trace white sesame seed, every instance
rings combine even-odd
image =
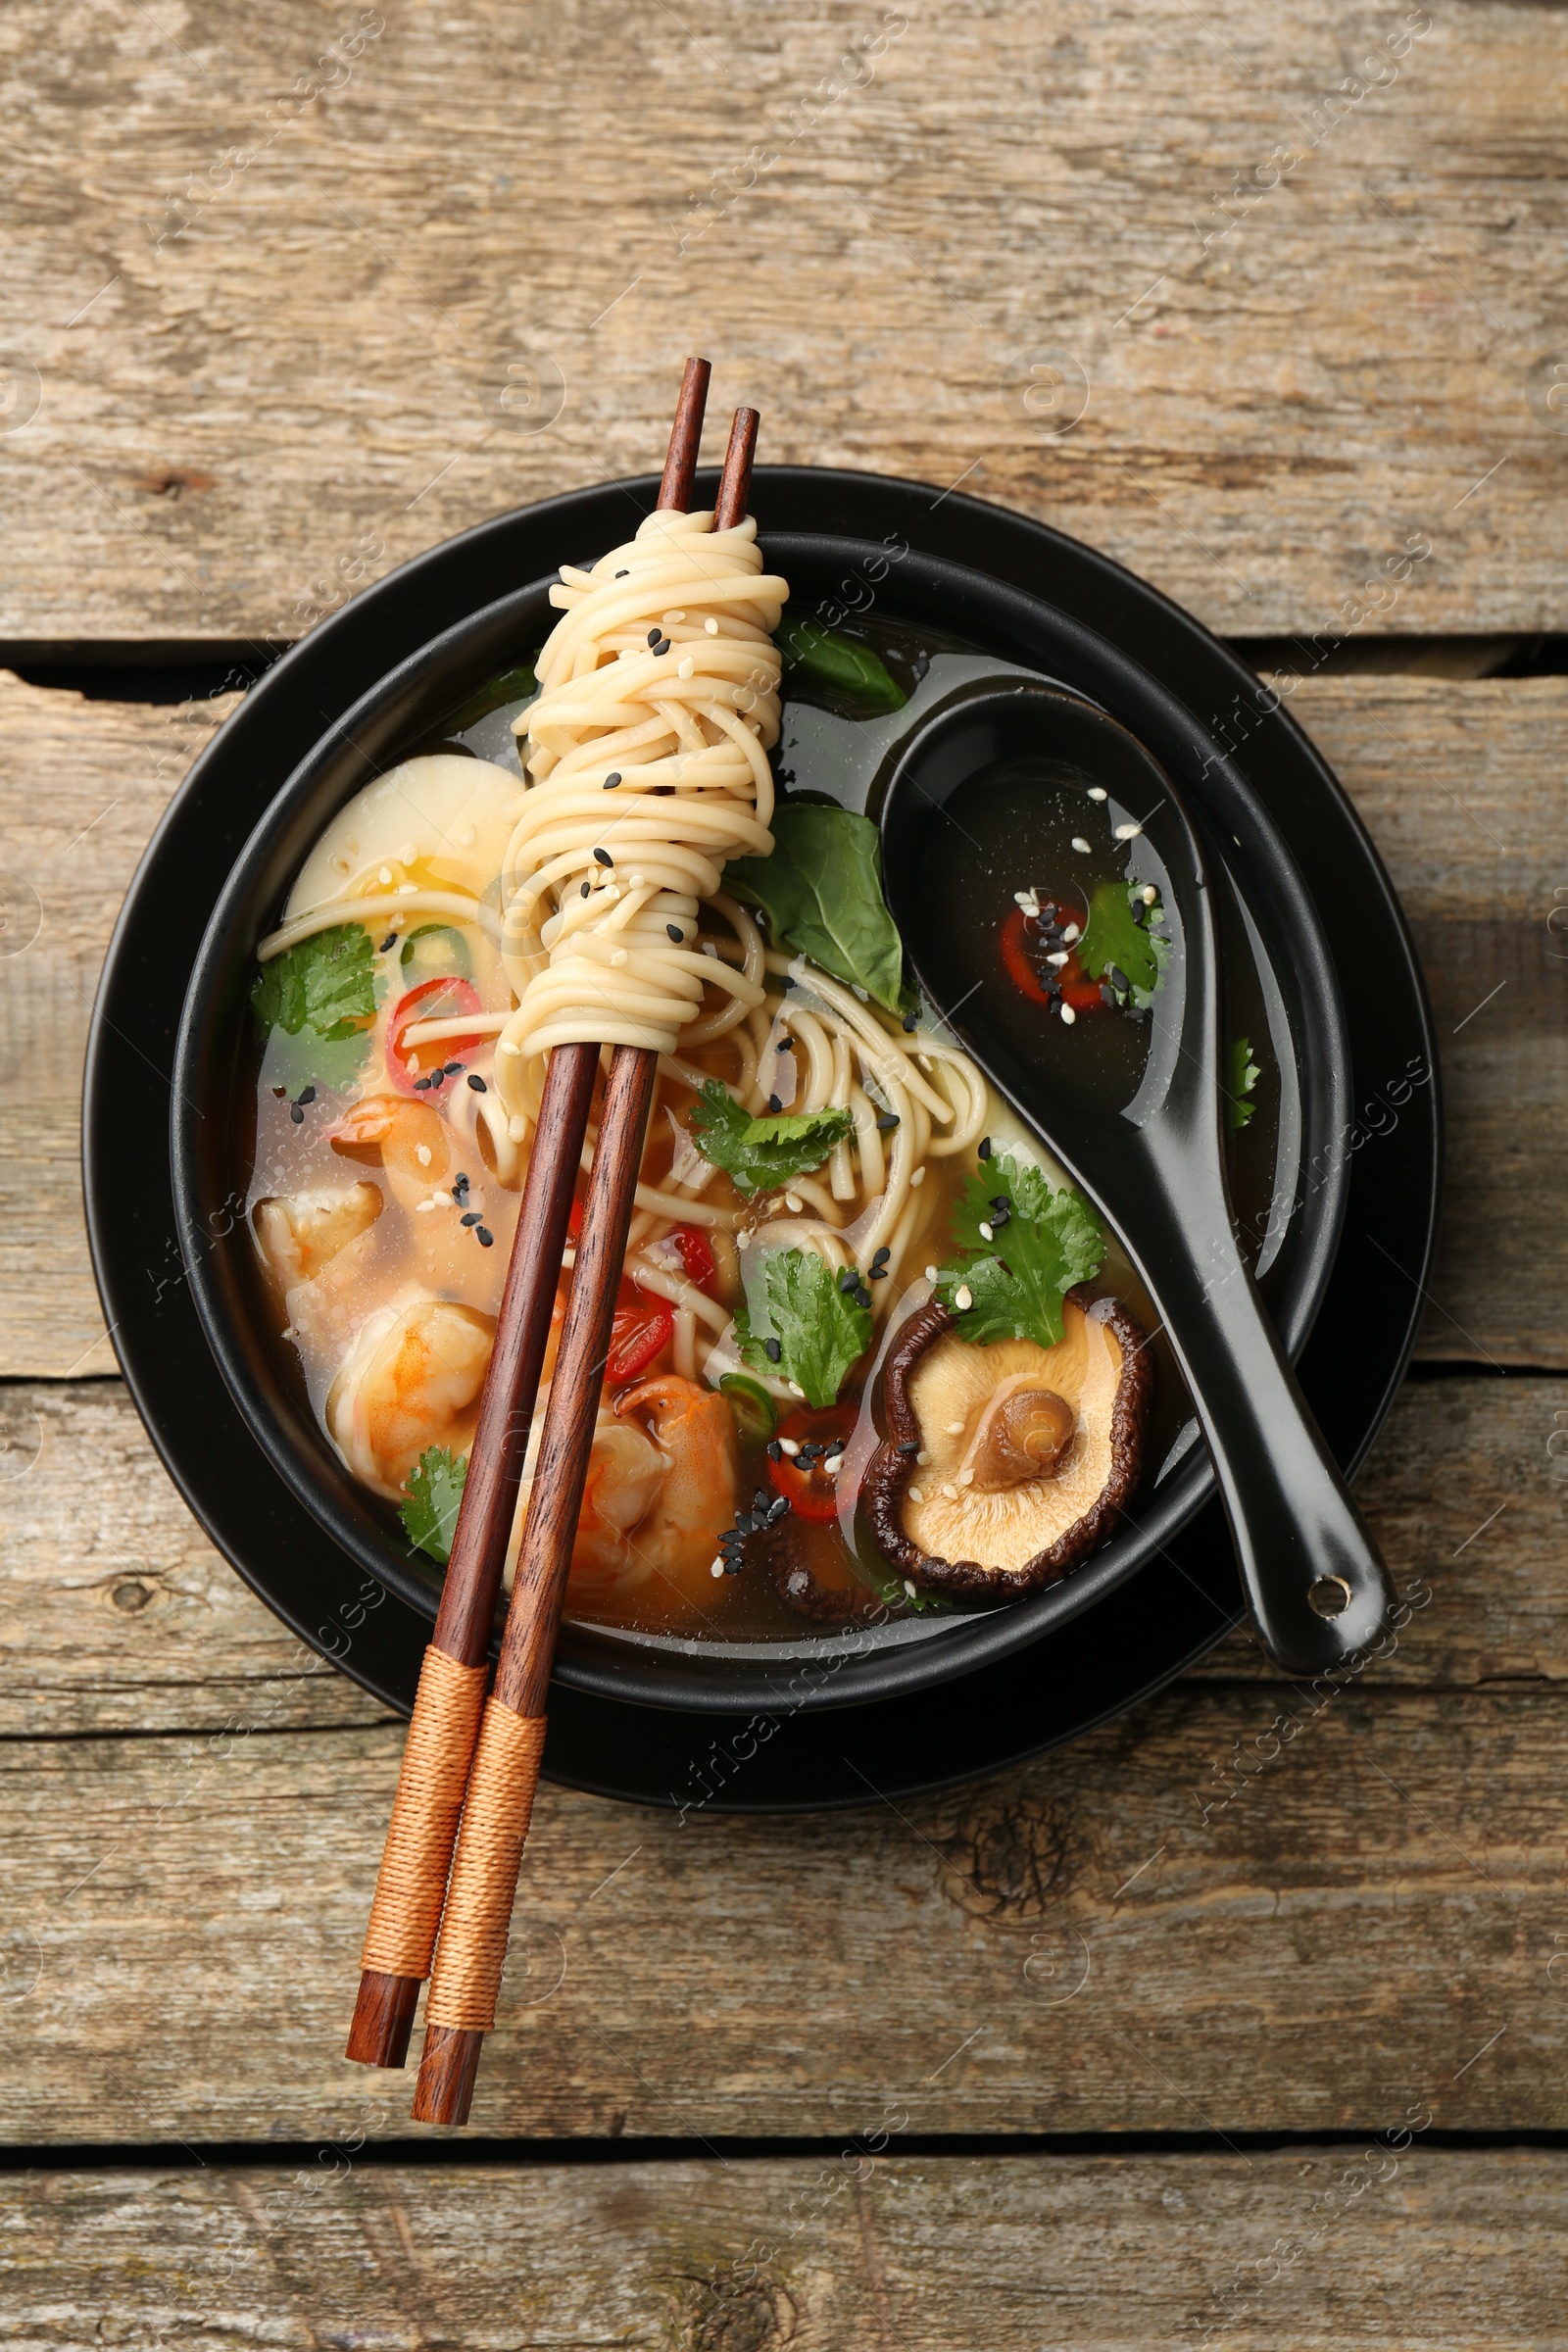
[[[286,1342],[294,1340],[297,1336],[296,1328],[291,1325],[284,1329],[280,1336]]]
[[[522,1048],[514,1042],[504,1039],[500,1041],[498,1050],[502,1053],[514,1056],[520,1056],[522,1053]]]
[[[738,1250],[743,1250],[751,1247],[752,1234],[744,1230],[736,1232],[735,1244]]]
[[[1018,891],[1013,894],[1014,903],[1027,910],[1033,902],[1033,891]]]
[[[955,1501],[958,1498],[956,1487],[951,1482],[944,1482],[940,1491],[944,1498]]]
[[[916,1597],[916,1589],[911,1579],[904,1578],[903,1583],[905,1592],[911,1598]]]
[[[1114,830],[1117,841],[1127,841],[1140,836],[1143,831],[1142,824],[1130,822],[1116,826]]]
[[[826,1459],[822,1464],[822,1469],[825,1475],[836,1475],[843,1467],[843,1456],[841,1452]]]
[[[333,869],[343,874],[351,872],[351,861],[347,858],[339,856],[334,858],[330,861]]]
[[[412,883],[403,883],[398,886],[398,895],[417,895],[418,885]]]
[[[971,1289],[966,1285],[961,1285],[956,1293],[955,1303],[958,1311],[967,1311],[972,1305],[973,1301]]]
[[[931,1459],[929,1451],[923,1449],[917,1453],[916,1460],[917,1464],[922,1467],[929,1466]]]
[[[695,673],[695,662],[693,658],[687,657],[677,665],[677,676],[682,679],[689,679]]]
[[[398,856],[399,862],[406,866],[414,862],[417,855],[416,844],[412,840],[405,843],[400,849]]]
[[[418,1074],[421,1069],[421,1061],[417,1053],[411,1051],[406,1057],[408,1069],[415,1074]]]
[[[1088,841],[1081,837],[1074,837],[1071,843],[1072,850],[1081,854],[1087,854],[1091,848]]]
[[[1157,889],[1152,885],[1146,885],[1141,893],[1144,905],[1152,906],[1156,904],[1158,899]]]
[[[1077,1017],[1074,1009],[1071,1005],[1064,1003],[1061,1008],[1061,1019],[1065,1025],[1074,1025]]]
[[[939,1269],[934,1265],[928,1265],[924,1270],[926,1280],[933,1283],[939,1279]]]
[[[946,1434],[950,1436],[958,1436],[962,1434],[964,1424],[961,1419],[947,1425]]]
[[[980,1237],[989,1244],[994,1238],[994,1229],[988,1222],[981,1222],[978,1227]]]
[[[794,1193],[787,1191],[785,1195],[785,1202],[788,1209],[793,1213],[799,1213],[802,1209],[804,1204],[801,1197]]]
[[[790,1393],[797,1397],[805,1400],[805,1389],[792,1380],[787,1383]]]
[[[428,1200],[416,1203],[416,1214],[427,1212],[437,1205],[433,1200]]]
[[[778,1442],[782,1452],[792,1459],[800,1453],[800,1442],[788,1439],[780,1439]]]
[[[1075,942],[1081,936],[1080,927],[1074,922],[1065,926],[1062,933],[1064,940],[1070,945]]]
[[[716,619],[710,616],[705,620],[705,632],[710,635],[716,635],[718,631],[718,624]]]
[[[1087,795],[1094,802],[1102,803],[1106,800],[1107,794],[1104,788],[1091,787]]]
[[[421,1165],[426,1166],[430,1164],[432,1155],[429,1146],[421,1144],[416,1147],[416,1157]]]
[[[917,1504],[923,1502],[924,1497],[922,1490],[911,1484],[907,1490],[908,1500]]]
[[[1052,966],[1061,968],[1069,958],[1070,950],[1066,949],[1050,954],[1046,959]]]
[[[722,1578],[724,1571],[722,1556],[714,1558],[710,1564],[710,1575],[716,1580]]]
[[[613,951],[610,960],[612,968],[624,967],[629,961],[629,953],[624,949]]]
[[[916,1189],[924,1182],[926,1174],[926,1168],[922,1164],[912,1172],[909,1179],[910,1189]]]
[[[393,877],[390,867],[383,865],[378,870],[378,880],[384,887],[391,884]]]
[[[957,1484],[962,1489],[966,1489],[974,1483],[975,1471],[971,1468],[967,1468],[959,1473]]]

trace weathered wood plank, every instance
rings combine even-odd
[[[1568,955],[1549,927],[1562,808],[1561,747],[1568,718],[1568,680],[1460,683],[1377,677],[1306,681],[1292,705],[1337,765],[1384,854],[1417,934],[1437,1007],[1450,1115],[1447,1217],[1422,1351],[1435,1357],[1553,1367],[1565,1363],[1562,1303],[1568,1296],[1568,1229],[1544,1212],[1568,1152]],[[101,954],[129,874],[172,791],[228,705],[119,706],[30,687],[0,671],[0,824],[22,922],[39,925],[24,951],[0,957],[0,1373],[54,1376],[110,1369],[76,1200],[79,1071]],[[40,1038],[50,1041],[48,1080],[34,1083]]]
[[[643,1810],[547,1788],[535,1811],[506,1983],[472,2121],[483,2132],[530,2134],[827,2132],[868,2124],[868,2102],[899,2100],[915,2131],[1366,2128],[1424,2098],[1466,2127],[1564,2127],[1568,2008],[1561,1700],[1533,1692],[1468,1696],[1348,1688],[1336,1694],[1188,1685],[1064,1751],[977,1787],[842,1817],[753,1819]],[[340,2054],[401,1740],[392,1728],[226,1740],[13,1742],[0,1751],[8,2029],[0,2055],[0,2141],[184,2140],[326,2133],[357,2113],[377,2132],[406,2129],[411,2082],[351,2070]]]
[[[384,1709],[299,1646],[211,1548],[166,1477],[126,1395],[117,1382],[14,1385],[4,1401],[17,1462],[37,1450],[25,1474],[0,1483],[0,1739],[126,1733],[343,1728],[384,1720]],[[1568,1382],[1457,1379],[1407,1386],[1357,1489],[1411,1613],[1393,1653],[1365,1669],[1365,1681],[1452,1690],[1568,1681],[1568,1566],[1560,1527],[1566,1484],[1546,1446],[1568,1423]],[[1203,1679],[1281,1679],[1249,1635],[1236,1636],[1197,1670]]]
[[[1387,626],[1417,631],[1561,626],[1564,594],[1551,493],[1562,483],[1562,191],[1544,100],[1568,65],[1562,13],[1488,0],[1444,15],[1300,0],[1289,27],[1238,0],[1105,10],[1074,0],[1044,17],[1018,0],[891,11],[819,1],[787,17],[712,0],[695,17],[611,6],[349,11],[333,25],[307,0],[249,15],[204,0],[155,16],[126,0],[71,19],[30,0],[7,13],[3,75],[9,114],[29,126],[15,168],[5,279],[12,375],[0,458],[12,523],[0,637],[288,637],[362,578],[510,504],[657,464],[681,357],[695,340],[719,362],[716,406],[744,396],[765,411],[768,457],[876,467],[973,489],[1100,544],[1230,630],[1320,629],[1356,597]],[[1396,594],[1383,567],[1415,542],[1432,551]]]
[[[175,2340],[189,2352],[224,2352],[238,2338],[291,2347],[351,2340],[407,2352],[460,2343],[477,2352],[617,2344],[710,2352],[821,2352],[852,2345],[869,2352],[1037,2352],[1043,2341],[1141,2352],[1152,2344],[1243,2344],[1269,2352],[1373,2340],[1397,2352],[1462,2345],[1544,2352],[1562,2343],[1559,2283],[1568,2219],[1568,2169],[1554,2152],[1442,2152],[1409,2140],[1402,2107],[1367,2151],[1331,2146],[1246,2155],[955,2159],[848,2153],[848,2160],[514,2169],[366,2168],[334,2148],[301,2171],[79,2174],[14,2180],[0,2188],[0,2230],[13,2270],[8,2318],[12,2339],[61,2352],[99,2352],[109,2313],[119,2340]]]

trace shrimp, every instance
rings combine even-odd
[[[623,1603],[627,1593],[657,1577],[692,1601],[710,1591],[710,1571],[719,1533],[734,1517],[738,1464],[733,1419],[725,1399],[672,1373],[631,1388],[598,1417],[568,1578],[567,1604],[591,1612]],[[533,1475],[546,1396],[541,1392],[505,1571],[510,1592]],[[628,1417],[646,1412],[646,1427]]]
[[[455,1296],[484,1309],[496,1301],[517,1210],[517,1196],[490,1186],[483,1161],[454,1134],[445,1117],[426,1100],[379,1093],[352,1106],[330,1134],[333,1152],[381,1168],[387,1193],[404,1212],[403,1236],[422,1290]],[[490,1240],[481,1243],[470,1226],[481,1221]],[[471,1164],[466,1168],[456,1164],[459,1153]],[[471,1212],[469,1227],[461,1220]]]
[[[725,1398],[670,1372],[637,1384],[618,1396],[613,1410],[624,1426],[634,1414],[644,1415],[648,1436],[668,1464],[658,1497],[634,1530],[636,1549],[690,1600],[710,1592],[710,1573],[720,1532],[734,1521],[739,1468],[734,1420]]]
[[[362,1181],[346,1191],[326,1189],[267,1198],[258,1203],[254,1220],[263,1250],[285,1292],[297,1284],[316,1279],[340,1250],[367,1231],[382,1211],[382,1196],[373,1184]]]
[[[326,1401],[327,1431],[351,1472],[379,1494],[399,1501],[423,1450],[443,1446],[455,1456],[468,1451],[477,1418],[478,1403],[493,1345],[494,1319],[455,1301],[422,1298],[406,1306],[381,1308],[363,1323],[334,1380]]]

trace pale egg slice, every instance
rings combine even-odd
[[[296,879],[283,919],[338,899],[396,893],[402,886],[463,891],[476,898],[492,897],[520,798],[517,776],[490,760],[451,754],[412,758],[364,788],[347,803],[321,836]]]

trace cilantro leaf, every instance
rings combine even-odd
[[[871,1345],[872,1313],[842,1288],[840,1279],[816,1253],[788,1248],[759,1253],[758,1286],[748,1283],[750,1306],[736,1310],[736,1342],[743,1359],[758,1370],[797,1383],[810,1405],[819,1409],[835,1403],[847,1373]],[[779,1348],[776,1356],[769,1352],[769,1341]]]
[[[713,1164],[725,1171],[743,1194],[775,1189],[821,1165],[853,1129],[853,1114],[847,1109],[826,1109],[809,1113],[750,1115],[717,1079],[709,1079],[687,1116],[699,1150]]]
[[[1261,1074],[1261,1067],[1251,1059],[1252,1050],[1246,1036],[1235,1041],[1231,1049],[1229,1075],[1228,1123],[1233,1132],[1243,1130],[1250,1122],[1257,1105],[1248,1099],[1252,1093]]]
[[[1005,1157],[988,1162],[986,1174],[970,1178],[955,1216],[955,1257],[960,1265],[943,1272],[936,1287],[938,1297],[954,1315],[959,1336],[973,1344],[1028,1338],[1047,1348],[1063,1339],[1062,1298],[1068,1290],[1097,1274],[1104,1255],[1103,1234],[1095,1212],[1077,1192],[1054,1189],[1036,1167]],[[967,1288],[972,1303],[965,1309],[956,1304],[959,1288]],[[979,1229],[990,1227],[990,1241]]]
[[[454,1457],[446,1448],[426,1448],[405,1485],[406,1499],[400,1506],[400,1516],[410,1544],[444,1565],[449,1561],[466,1477],[467,1456]]]
[[[1111,880],[1094,886],[1088,917],[1077,954],[1089,977],[1104,982],[1113,971],[1121,978],[1108,980],[1120,1004],[1148,1009],[1169,958],[1170,942],[1151,928],[1162,913],[1158,904],[1147,909],[1142,923],[1134,915],[1134,905],[1142,906],[1142,885]]]
[[[288,1035],[297,1035],[307,1025],[321,1039],[332,1043],[347,1039],[366,1026],[376,1011],[374,958],[370,936],[362,924],[349,923],[318,932],[264,965],[252,992],[252,1005],[264,1028],[281,1027]]]
[[[861,989],[890,1012],[911,1009],[915,1001],[903,990],[903,944],[883,897],[878,830],[867,817],[837,806],[801,800],[777,805],[770,823],[775,845],[770,857],[736,859],[725,866],[725,887],[744,900],[760,906],[768,917],[775,945],[790,945],[845,984]]]
[[[907,698],[876,654],[867,646],[825,628],[822,624],[805,616],[789,616],[774,634],[791,674],[850,706],[849,716],[867,716],[904,709]]]

